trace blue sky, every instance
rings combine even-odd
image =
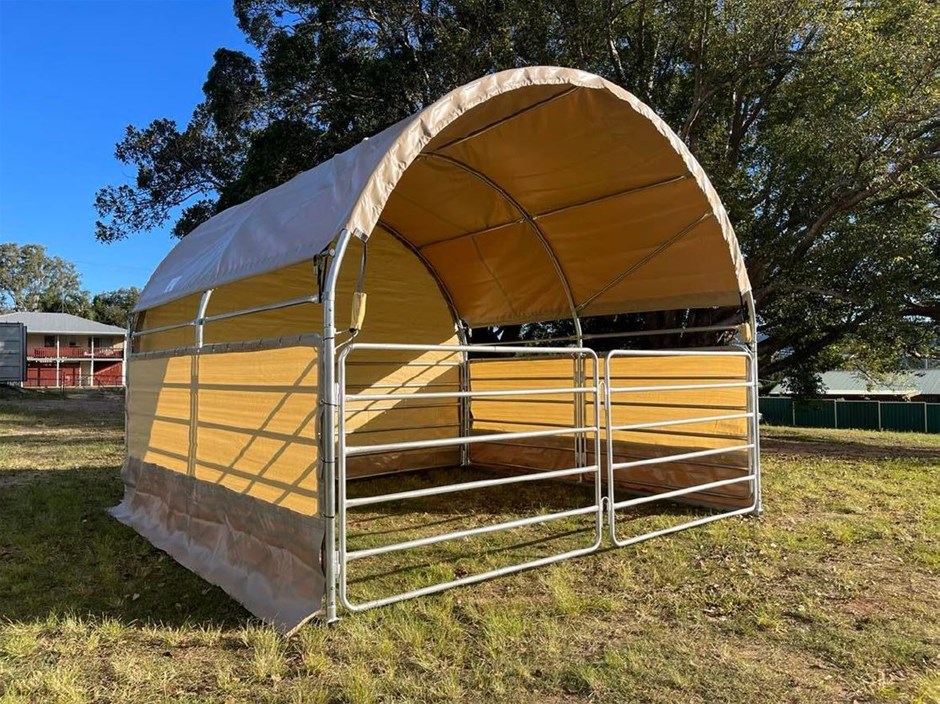
[[[94,193],[100,186],[127,181],[134,173],[114,159],[113,150],[127,124],[143,125],[164,115],[184,124],[202,95],[201,88],[217,47],[248,50],[228,0],[60,0],[56,2],[25,0],[0,0],[0,242],[43,243],[51,253],[74,261],[83,276],[83,286],[93,292],[134,285],[141,286],[174,242],[167,229],[138,234],[126,241],[109,245],[94,240]]]

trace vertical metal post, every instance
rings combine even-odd
[[[124,345],[122,353],[122,361],[121,384],[123,388],[127,389],[128,364],[130,352],[130,348],[132,341],[132,334],[133,318],[128,323],[125,333]],[[125,390],[125,398],[127,393]]]
[[[204,321],[208,304],[213,290],[209,289],[202,293],[193,323],[194,327],[194,350],[191,360],[190,405],[189,463],[189,476],[195,476],[197,456],[199,403],[198,402],[199,376],[199,357],[204,341]]]
[[[882,421],[882,412],[881,407],[882,403],[880,401],[876,401],[877,406],[878,424],[878,429],[879,431],[883,430]]]
[[[471,399],[462,396],[458,401],[458,420],[460,437],[470,437],[470,409]],[[469,352],[461,351],[461,363],[459,369],[459,388],[462,393],[470,390],[471,383],[469,361]],[[467,331],[462,321],[456,320],[458,341],[461,346],[469,345]],[[470,466],[470,452],[469,443],[463,443],[460,447],[460,462],[462,467]]]
[[[56,335],[55,338],[56,374],[56,388],[61,388],[60,367],[60,342],[59,335]]]
[[[924,424],[924,433],[928,433],[928,414],[927,403],[925,401],[923,405],[924,414],[923,412]]]
[[[125,332],[125,336],[122,360],[121,383],[124,390],[124,457],[127,458],[129,454],[129,424],[130,402],[130,391],[128,383],[128,366],[130,354],[130,347],[132,343],[132,332],[135,321],[135,316],[131,315]]]
[[[337,621],[337,577],[336,507],[336,415],[338,390],[335,381],[336,346],[335,307],[336,284],[346,248],[353,233],[345,229],[339,233],[322,292],[323,315],[322,360],[320,382],[321,427],[320,440],[321,474],[318,492],[321,498],[320,513],[324,521],[324,557],[326,593],[324,606],[327,624]]]
[[[573,410],[573,417],[572,421],[574,427],[583,427],[583,396],[578,392],[573,392],[572,404]],[[584,434],[579,432],[574,434],[573,439],[573,453],[575,466],[582,466],[586,464],[583,458],[584,454]],[[574,388],[583,386],[582,379],[582,361],[580,355],[576,354],[572,356],[573,374],[572,375]],[[582,474],[577,480],[581,482],[585,481]]]
[[[838,398],[833,400],[834,418],[834,428],[838,430],[838,406],[839,402]]]
[[[94,335],[89,337],[90,343],[90,352],[91,356],[90,365],[90,385],[94,388],[95,382],[94,368],[95,356]]]
[[[751,470],[755,477],[753,485],[755,494],[755,515],[762,515],[763,511],[760,457],[760,438],[758,355],[756,312],[752,293],[748,291],[746,298],[751,336],[749,343],[750,358],[748,378],[751,384],[750,389],[751,433],[751,439],[749,443],[754,446],[749,450]]]
[[[748,323],[751,327],[751,340],[750,344],[751,358],[751,387],[752,409],[751,424],[753,435],[751,442],[754,446],[751,450],[754,457],[754,464],[752,470],[754,474],[755,514],[759,516],[764,513],[764,503],[763,488],[761,484],[760,457],[760,392],[758,386],[760,382],[757,365],[757,312],[754,305],[754,294],[748,291],[747,300]]]

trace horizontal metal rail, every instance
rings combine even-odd
[[[368,434],[409,431],[414,430],[433,430],[459,428],[459,423],[444,423],[440,424],[430,424],[373,428],[366,427],[357,429],[356,434]],[[370,412],[368,411],[358,411],[354,410],[348,412],[354,415],[359,413]]]
[[[362,559],[382,554],[427,546],[447,541],[466,538],[500,531],[509,530],[562,519],[597,513],[599,506],[594,505],[567,511],[548,514],[542,514],[525,518],[440,534],[398,543],[384,545],[379,547],[350,551],[346,553],[347,560]]]
[[[358,612],[391,604],[410,599],[439,593],[456,587],[469,585],[485,581],[497,577],[504,576],[590,554],[596,551],[601,543],[600,533],[594,543],[590,546],[543,558],[492,570],[450,581],[436,584],[383,598],[357,604],[353,603],[346,597],[345,593],[341,593],[341,599],[345,608],[352,612]],[[591,510],[598,511],[593,506]]]
[[[129,354],[130,360],[189,355],[197,353],[201,355],[238,352],[247,352],[298,346],[321,347],[322,339],[319,333],[304,333],[306,334],[278,337],[270,337],[249,341],[225,342],[206,343],[201,347],[192,345],[141,352],[134,352]]]
[[[319,303],[319,295],[315,295],[296,298],[222,313],[210,316],[196,317],[191,320],[132,332],[132,337],[139,337],[186,327],[191,327],[199,324],[213,322],[273,310],[309,303]]]
[[[639,387],[610,387],[610,393],[629,393],[653,391],[705,390],[710,389],[733,388],[745,388],[751,386],[750,382],[719,382],[721,383],[700,384],[662,385]]]
[[[731,414],[686,418],[676,420],[660,421],[611,426],[608,430],[612,432],[676,426],[690,424],[731,420],[744,419],[753,417],[753,413],[749,412]]]
[[[662,500],[666,500],[690,494],[704,492],[724,486],[746,482],[754,482],[755,476],[751,474],[744,476],[721,480],[665,492],[620,501],[612,504],[613,509],[620,509],[644,504]]]
[[[366,446],[346,446],[345,451],[348,456],[360,455],[380,452],[401,451],[426,448],[458,446],[467,443],[478,443],[496,440],[522,439],[564,435],[580,433],[597,432],[596,428],[591,426],[569,428],[539,431],[530,431],[515,433],[500,433],[451,438],[434,439]]]
[[[716,448],[672,455],[651,458],[620,463],[615,463],[611,462],[610,466],[615,470],[641,466],[673,462],[702,457],[752,449],[754,443],[747,443],[749,444],[733,446],[725,448]]]
[[[524,353],[529,354],[534,353],[532,348],[520,346],[516,347],[509,346],[505,347],[494,345],[438,345],[399,343],[353,343],[346,348],[350,352],[355,349],[366,350],[438,351],[459,352],[490,352],[502,354]],[[547,347],[538,349],[539,356],[555,354],[560,355],[597,357],[593,351],[585,348],[569,347]]]
[[[680,348],[649,350],[614,350],[607,354],[607,358],[624,357],[673,357],[698,356],[749,357],[749,352],[739,346],[731,346],[727,348],[705,349],[684,349]]]
[[[650,539],[663,536],[691,528],[698,527],[721,519],[753,513],[754,509],[754,505],[731,511],[719,513],[694,520],[670,527],[653,531],[640,535],[625,539],[618,538],[616,534],[612,534],[613,541],[618,547],[623,547],[635,544]]]
[[[200,320],[205,323],[209,323],[262,312],[281,309],[298,305],[313,303],[319,303],[319,296],[314,295],[290,299],[274,303],[264,304],[243,309],[235,310],[204,317]]]
[[[422,392],[396,394],[392,393],[384,394],[346,394],[346,402],[382,401],[392,399],[433,399],[520,396],[537,395],[570,395],[576,393],[595,393],[596,389],[592,387],[561,387],[555,388],[519,389],[466,391]]]
[[[195,326],[196,322],[194,319],[189,321],[186,321],[133,332],[131,336],[135,338],[147,335],[160,333],[182,328]]]
[[[481,480],[388,494],[346,500],[346,506],[351,508],[376,504],[445,494],[512,484],[554,479],[598,470],[597,464],[592,466],[579,467],[494,479]]]

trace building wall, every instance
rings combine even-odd
[[[122,378],[122,361],[95,361],[93,376],[91,361],[60,360],[57,380],[56,364],[54,360],[29,360],[27,368],[27,379],[24,385],[30,387],[82,387],[121,386]]]
[[[86,334],[52,334],[34,332],[27,334],[27,379],[24,385],[31,387],[73,387],[118,386],[122,385],[124,335],[110,335],[90,336]],[[56,354],[56,342],[58,342],[58,366]]]
[[[92,344],[92,336],[75,334],[63,335],[48,334],[40,332],[27,332],[27,357],[47,357],[56,345],[56,339],[58,339],[60,354],[64,358],[80,349],[83,353],[87,350],[89,357]],[[120,335],[105,335],[101,336],[94,336],[96,348],[113,349],[122,350],[124,343],[124,337]]]

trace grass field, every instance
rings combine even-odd
[[[223,593],[179,566],[104,512],[121,496],[122,410],[114,396],[66,399],[53,396],[0,400],[0,702],[366,702],[495,701],[518,702],[940,702],[940,436],[771,428],[764,438],[765,517],[726,520],[656,540],[345,618],[333,628],[310,625],[288,639],[255,622]],[[506,521],[524,509],[571,506],[571,487],[553,486],[537,490],[492,492],[476,504],[426,501],[416,514],[358,514],[351,530],[359,545],[399,539],[420,521],[459,527],[461,513],[472,508]],[[350,589],[363,598],[406,583],[410,569],[444,579],[538,550],[521,539],[516,545],[485,543],[457,564],[410,567],[391,560],[362,566]],[[695,511],[678,508],[661,516],[635,515],[630,522],[656,526],[681,521]],[[559,545],[589,541],[582,524],[560,526]],[[457,543],[434,557],[468,551]],[[414,476],[409,485],[434,479]],[[379,490],[376,483],[356,491]]]

